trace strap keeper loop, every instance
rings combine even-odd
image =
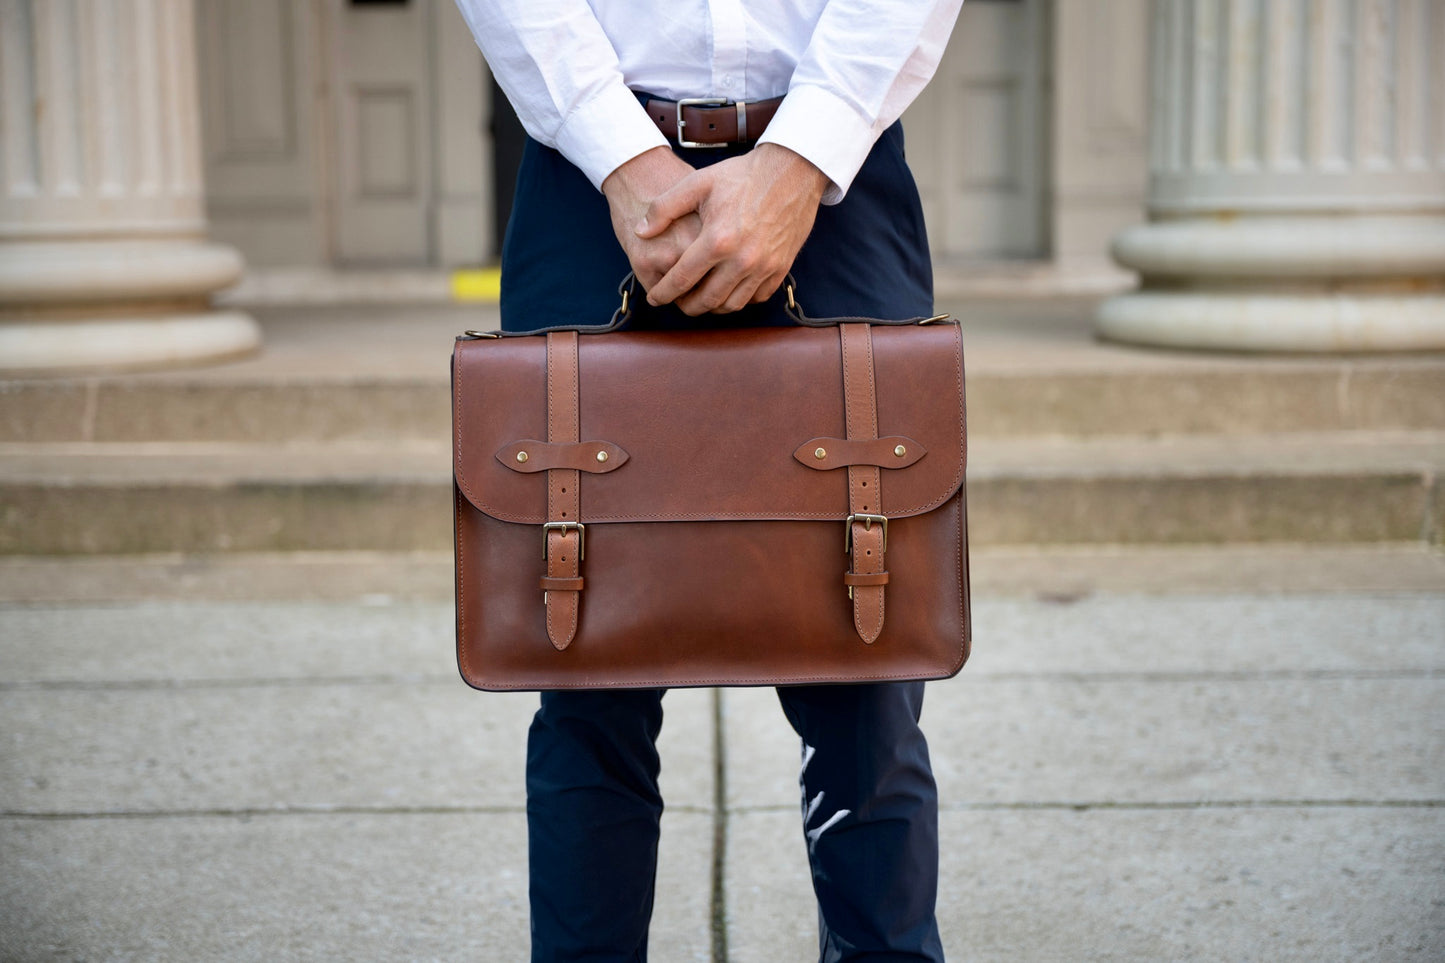
[[[583,590],[585,581],[583,577],[567,578],[560,578],[543,576],[540,580],[539,586],[544,593],[552,591],[568,591],[579,592]]]

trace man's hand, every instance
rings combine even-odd
[[[614,170],[602,184],[602,190],[608,201],[614,230],[643,289],[651,290],[673,266],[699,235],[701,224],[697,214],[685,215],[644,239],[636,233],[635,227],[654,200],[693,173],[693,169],[665,147],[658,147],[638,155]]]
[[[734,312],[752,302],[765,300],[777,290],[812,228],[828,179],[816,166],[789,149],[768,142],[744,155],[692,172],[652,202],[636,229],[636,237],[648,241],[665,239],[700,215],[701,232],[655,284],[644,282],[650,304],[659,305],[674,301],[687,315]]]

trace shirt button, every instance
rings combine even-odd
[[[724,87],[729,88],[733,87],[733,79],[732,75],[724,75],[722,82]]]

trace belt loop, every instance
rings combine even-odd
[[[748,137],[747,114],[747,105],[745,101],[740,100],[735,103],[737,118],[737,140],[741,143],[747,143],[749,139]]]

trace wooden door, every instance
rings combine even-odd
[[[332,87],[335,103],[334,171],[335,260],[342,265],[379,264],[417,265],[431,263],[431,232],[428,215],[432,190],[432,101],[429,17],[435,0],[383,3],[357,3],[352,0],[337,0],[331,5]]]
[[[1047,254],[1043,202],[1046,132],[1043,77],[1046,51],[1045,0],[973,0],[965,3],[935,79],[904,116],[908,157],[920,185],[933,253],[938,261],[1038,257]]]

